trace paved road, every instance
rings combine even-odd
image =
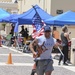
[[[0,75],[30,75],[33,63],[35,63],[33,61],[32,54],[30,53],[22,53],[18,51],[13,49],[14,48],[0,47]],[[57,63],[59,61],[55,60],[54,61],[54,70],[52,74],[53,75],[75,75],[75,70],[74,72],[75,67],[73,66],[62,66],[64,65],[58,66]],[[11,65],[5,63],[7,63],[9,53],[13,54],[12,55],[12,60],[13,64],[9,64]]]

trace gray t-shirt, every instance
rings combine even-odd
[[[51,53],[54,45],[55,45],[56,41],[56,39],[54,39],[51,35],[50,38],[47,39],[44,35],[42,36],[41,36],[37,38],[38,42],[38,45],[41,46],[42,45],[43,50],[44,50],[42,54],[41,54],[39,58],[40,60],[43,59],[52,59]]]

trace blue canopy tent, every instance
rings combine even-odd
[[[0,8],[0,22],[2,22],[2,19],[6,17],[11,16],[9,15],[11,14],[6,11]]]
[[[12,17],[10,21],[16,23],[17,23],[19,18],[25,15],[25,13],[21,13],[23,14],[20,14],[14,17]]]
[[[32,21],[33,18],[36,13],[37,10],[37,14],[38,13],[40,17],[43,21],[47,19],[52,18],[52,16],[50,15],[42,9],[37,5],[33,6],[35,7],[35,9],[33,8],[31,8],[31,10],[27,12],[26,11],[26,15],[22,17],[21,16],[18,20],[19,22],[19,26],[21,24],[25,24],[27,22],[25,21],[26,19],[30,21],[30,24],[33,24]],[[36,9],[36,12],[35,10]]]
[[[12,20],[15,21],[13,20],[17,20],[19,21],[18,22],[15,27],[15,30],[13,31],[17,32],[18,31],[17,28],[18,30],[18,25],[27,24],[33,24],[32,20],[34,16],[36,13],[37,10],[37,14],[38,13],[40,17],[43,21],[49,18],[52,18],[52,16],[47,13],[43,10],[37,5],[33,6],[35,7],[35,9],[33,8],[32,8],[26,12],[20,15],[19,15],[18,19],[17,18],[17,17]],[[34,10],[36,9],[36,11]]]
[[[18,14],[11,14],[10,16],[6,17],[5,17],[1,20],[4,22],[11,23],[15,23],[11,21],[12,18],[18,16]]]
[[[73,25],[74,24],[75,26],[75,12],[71,11],[68,11],[64,13],[54,17],[46,20],[44,21],[48,24],[51,24],[60,26],[65,24],[69,25]]]
[[[19,18],[25,17],[24,16],[29,14],[30,12],[31,14],[32,9],[28,10],[28,11],[18,15],[17,16],[12,18],[11,21],[12,22],[13,22],[17,23]],[[27,23],[30,24],[32,23],[29,23],[30,21],[26,23],[27,25]]]

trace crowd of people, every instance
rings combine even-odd
[[[60,51],[62,52],[59,51],[60,53],[59,62],[58,60],[58,65],[61,65],[61,59],[63,61],[63,65],[68,65],[67,61],[68,59],[68,46],[69,48],[68,43],[70,40],[67,26],[62,27],[62,31],[60,35],[59,32],[57,29],[57,27],[53,27],[52,31],[50,27],[51,26],[45,26],[44,29],[44,35],[37,37],[36,36],[36,40],[35,38],[30,44],[29,47],[33,54],[33,56],[35,63],[33,65],[32,71],[31,75],[44,75],[45,72],[45,75],[51,75],[52,71],[54,70],[53,65],[53,61],[51,53],[52,53],[53,48],[55,48],[55,50],[59,48],[58,47],[63,50]],[[22,44],[24,44],[25,43],[29,36],[29,32],[27,28],[24,28],[24,26],[21,26],[21,31],[18,33],[21,34],[22,39],[23,37]],[[11,44],[14,44],[15,43],[15,39],[16,39],[14,36],[14,26],[13,24],[11,30],[9,34],[11,35],[10,42],[11,40]],[[60,48],[61,46],[62,48]]]

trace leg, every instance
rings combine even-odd
[[[36,72],[36,64],[34,62],[34,66],[33,64],[31,75],[37,75]]]
[[[59,58],[59,62],[58,65],[60,65],[61,61],[63,58],[62,53]]]
[[[51,75],[53,70],[54,70],[53,64],[53,60],[50,60],[50,63],[49,61],[46,67],[45,65],[45,75]]]
[[[52,71],[49,71],[44,74],[46,75],[51,75]]]
[[[68,59],[68,46],[64,46],[63,49],[64,56],[64,60],[63,64],[66,64],[67,66],[66,62]]]
[[[68,58],[68,46],[66,46],[66,50],[65,52],[66,54],[65,53],[66,59],[67,62]]]
[[[32,69],[31,75],[37,75],[36,70],[37,69]]]
[[[36,70],[37,75],[44,75],[44,72],[42,67],[41,69],[39,65]]]
[[[39,61],[37,62],[36,71],[37,75],[44,75],[44,67],[43,69],[44,65],[44,61]]]

